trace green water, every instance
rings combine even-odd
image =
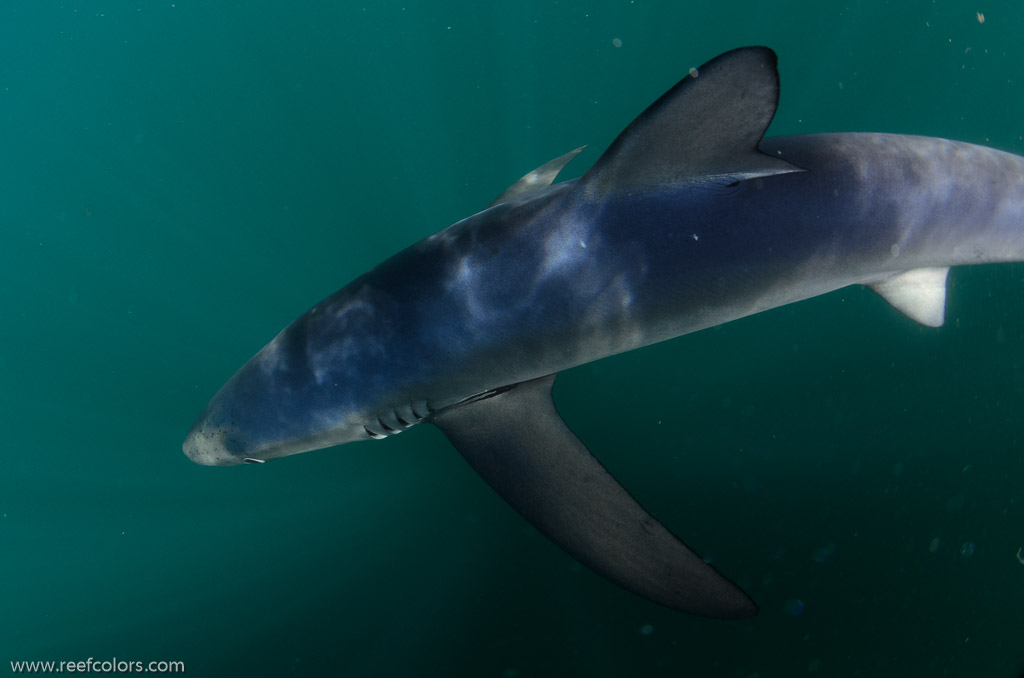
[[[399,249],[482,207],[521,174],[573,147],[592,144],[571,170],[580,173],[637,113],[692,67],[733,46],[765,43],[779,52],[783,100],[770,134],[869,130],[941,135],[1024,153],[1024,4],[1009,1],[803,2],[212,2],[193,1],[55,3],[12,0],[0,7],[0,422],[0,672],[10,660],[182,660],[191,675],[494,676],[1017,676],[1024,668],[1024,491],[1020,414],[1024,401],[1024,266],[954,270],[945,328],[916,327],[867,291],[852,289],[566,372],[554,394],[568,422],[625,485],[663,521],[749,591],[762,607],[757,619],[728,623],[686,617],[636,598],[583,569],[536,533],[486,487],[431,426],[390,440],[294,457],[265,467],[203,468],[181,455],[181,439],[209,398],[237,367],[308,306]]]

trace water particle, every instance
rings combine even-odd
[[[938,537],[934,537],[931,541],[928,548],[929,552],[936,553],[941,546],[941,541]]]
[[[615,37],[612,41],[613,46],[617,48],[621,48],[622,47],[622,43],[621,39]]]
[[[689,75],[693,78],[697,78],[699,74],[697,68],[690,67],[689,71]]]
[[[961,547],[961,555],[966,558],[971,556],[975,553],[976,547],[973,541],[965,541]]]
[[[1024,547],[1022,547],[1017,550],[1016,557],[1020,564],[1024,565]],[[6,514],[3,516],[6,517]]]
[[[650,637],[653,633],[654,629],[653,625],[649,624],[644,624],[646,625],[641,626],[639,630],[640,634],[646,637]]]
[[[985,20],[985,16],[982,12],[978,12],[976,13],[977,17],[977,20],[979,24],[984,24]]]
[[[899,253],[900,249],[898,244],[893,244],[890,249],[891,256],[895,258],[899,255]]]
[[[803,612],[805,605],[803,601],[797,598],[786,601],[783,607],[784,611],[788,614],[795,616],[799,615]]]
[[[830,543],[816,549],[812,553],[812,558],[816,563],[821,564],[825,563],[832,555],[835,551],[835,543]]]

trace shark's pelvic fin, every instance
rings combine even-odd
[[[917,322],[930,327],[939,327],[943,325],[945,317],[946,284],[949,267],[936,267],[911,270],[868,283],[869,287],[885,299],[896,309]]]
[[[490,207],[505,202],[550,185],[565,166],[587,146],[581,146],[550,161],[523,176],[508,188],[487,207]]]
[[[557,414],[551,395],[554,375],[519,384],[495,395],[441,410],[434,415],[433,421],[484,480],[537,529],[585,565],[623,587],[660,604],[693,614],[722,618],[742,618],[754,615],[758,608],[744,592],[713,569],[654,518],[595,459]]]
[[[582,186],[588,196],[598,197],[614,193],[644,192],[661,186],[703,182],[716,178],[730,182],[802,170],[787,162],[763,153],[757,148],[776,111],[779,93],[776,53],[766,47],[747,47],[728,52],[697,68],[649,107],[624,130],[583,178]]]

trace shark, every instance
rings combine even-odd
[[[778,56],[768,47],[737,48],[693,69],[627,126],[581,178],[554,181],[580,148],[552,160],[519,179],[486,208],[402,250],[306,311],[238,370],[214,396],[187,434],[182,449],[191,460],[206,465],[252,464],[346,443],[384,439],[425,423],[438,427],[474,470],[536,529],[601,576],[650,601],[691,614],[731,620],[755,615],[755,601],[658,521],[608,472],[559,416],[551,392],[556,374],[570,368],[853,285],[868,286],[910,319],[933,328],[944,323],[947,274],[951,266],[1024,260],[1024,158],[987,147],[937,138],[871,133],[844,133],[765,137],[779,100]]]

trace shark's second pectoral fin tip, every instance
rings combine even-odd
[[[578,560],[623,587],[660,604],[694,614],[722,618],[744,618],[756,614],[758,608],[745,593],[703,561],[651,515],[597,461],[559,417],[551,397],[552,376],[522,383],[493,396],[436,412],[433,421],[484,480],[536,528]]]
[[[550,185],[561,171],[572,159],[586,148],[585,144],[544,164],[520,178],[492,202],[489,207],[526,195]]]
[[[946,285],[949,267],[931,267],[911,270],[868,283],[869,287],[881,296],[895,308],[914,321],[930,327],[941,327],[945,319]]]

